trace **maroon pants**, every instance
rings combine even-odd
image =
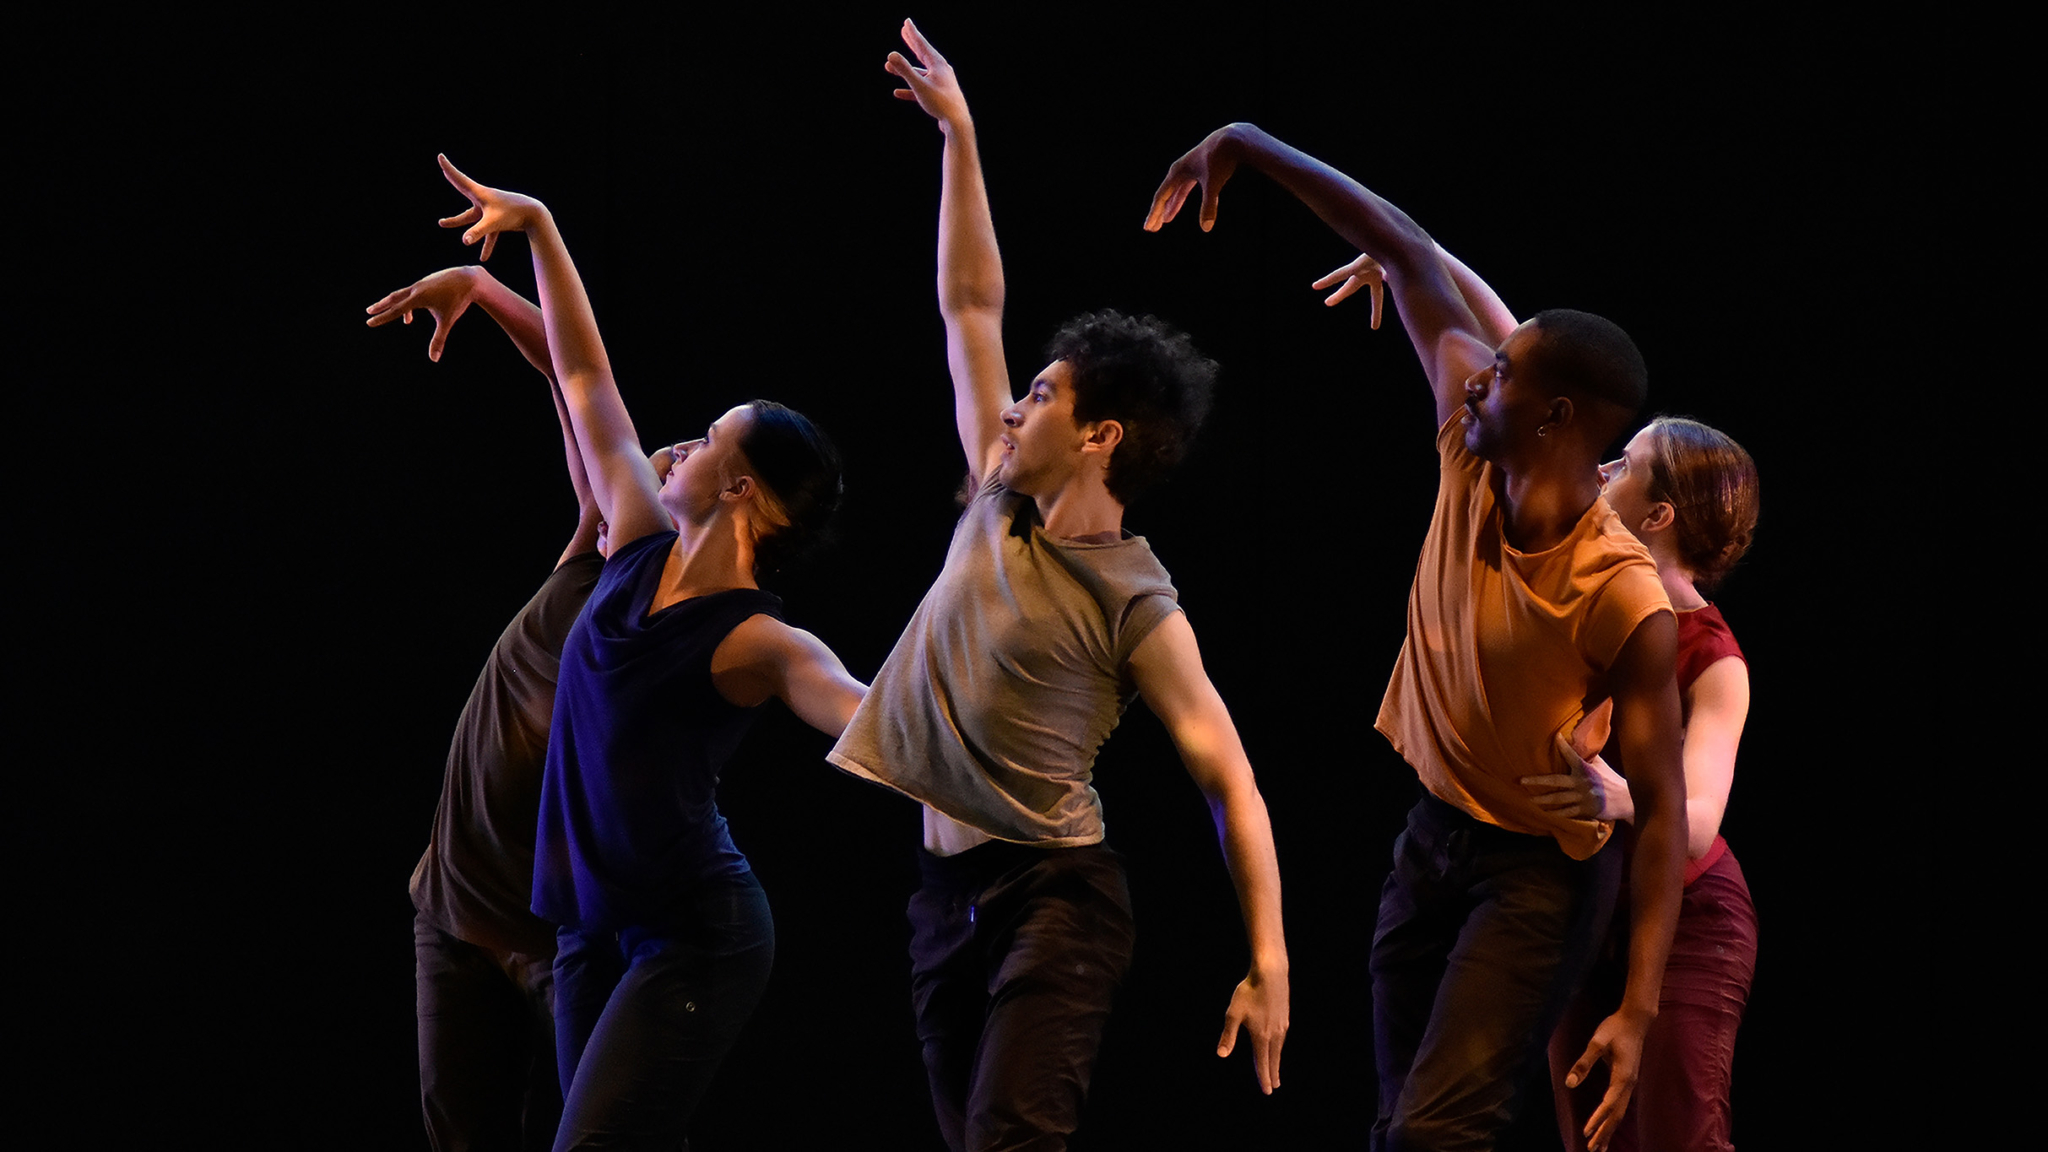
[[[1735,1039],[1753,979],[1757,948],[1757,922],[1747,883],[1732,851],[1728,852],[1684,890],[1678,922],[1661,992],[1659,1014],[1648,1033],[1634,1098],[1610,1147],[1615,1152],[1635,1152],[1640,1148],[1714,1152],[1732,1151],[1730,1097]],[[1608,950],[1551,1041],[1551,1067],[1559,1124],[1566,1149],[1581,1152],[1587,1147],[1582,1129],[1607,1088],[1603,1067],[1575,1091],[1563,1087],[1564,1074],[1578,1060],[1597,1025],[1619,1004],[1626,977],[1627,924],[1618,914]]]

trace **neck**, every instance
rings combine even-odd
[[[664,567],[658,603],[664,604],[734,588],[758,587],[753,575],[754,555],[749,527],[732,515],[719,515],[701,524],[679,523],[678,536]]]
[[[1569,468],[1498,465],[1504,532],[1510,545],[1523,552],[1543,551],[1560,543],[1574,528],[1601,492],[1596,468],[1581,465]]]
[[[1697,589],[1694,574],[1686,568],[1676,555],[1676,546],[1670,541],[1668,533],[1657,533],[1645,542],[1658,566],[1660,581],[1674,609],[1682,611],[1694,610],[1706,606],[1707,601]]]
[[[1114,540],[1121,536],[1124,506],[1109,494],[1098,476],[1081,476],[1052,492],[1033,497],[1041,521],[1047,534],[1062,539],[1092,539],[1098,537]]]

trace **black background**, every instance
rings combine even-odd
[[[463,207],[432,162],[442,150],[476,178],[546,199],[580,264],[636,424],[652,445],[757,395],[788,402],[827,426],[848,458],[844,542],[781,588],[790,615],[871,676],[941,563],[960,467],[932,283],[940,135],[880,69],[903,12],[856,4],[817,17],[767,5],[710,16],[493,26],[495,16],[416,11],[315,25],[165,24],[107,51],[51,40],[75,66],[19,131],[50,158],[23,169],[76,288],[34,396],[94,443],[24,436],[55,507],[57,595],[19,618],[43,654],[20,707],[60,791],[22,843],[41,871],[22,937],[78,989],[24,1004],[40,1053],[31,1095],[103,1075],[130,1095],[75,1120],[263,1146],[420,1147],[406,879],[426,839],[450,728],[491,641],[552,565],[575,519],[545,386],[476,311],[431,365],[425,326],[364,330],[364,305],[434,269],[475,257],[433,221]],[[1929,362],[1898,291],[1896,231],[1932,197],[1930,119],[1881,70],[1881,49],[1827,28],[1710,14],[1630,18],[1150,13],[1036,8],[916,15],[956,65],[975,113],[1010,288],[1006,337],[1020,383],[1057,322],[1093,306],[1155,313],[1188,330],[1226,369],[1219,405],[1188,468],[1126,518],[1171,569],[1272,808],[1285,886],[1295,1012],[1279,1094],[1259,1098],[1247,1061],[1210,1052],[1245,946],[1206,811],[1150,713],[1135,708],[1100,759],[1098,783],[1138,901],[1139,958],[1101,1059],[1083,1147],[1294,1148],[1361,1145],[1374,1103],[1364,953],[1391,842],[1414,791],[1413,775],[1372,731],[1433,489],[1429,392],[1395,318],[1371,333],[1363,300],[1326,310],[1308,282],[1353,255],[1306,211],[1256,175],[1228,187],[1217,231],[1138,228],[1165,165],[1220,123],[1248,118],[1385,193],[1491,281],[1518,315],[1557,305],[1601,311],[1632,331],[1652,366],[1652,410],[1706,419],[1751,449],[1765,481],[1759,544],[1718,598],[1750,657],[1755,698],[1725,829],[1750,878],[1762,923],[1761,961],[1738,1060],[1737,1131],[1751,1144],[1904,1133],[1887,1108],[1816,1107],[1925,1037],[1924,949],[1891,910],[1927,898],[1930,849],[1883,834],[1915,699],[1871,625],[1907,556],[1880,555],[1876,577],[1847,562],[1917,508],[1869,445],[1912,432],[1918,416],[1885,403]],[[776,978],[701,1115],[696,1148],[936,1147],[908,1015],[903,901],[914,880],[915,807],[825,766],[826,741],[774,709],[727,774],[721,802],[777,907]],[[489,266],[530,294],[525,244],[509,239]]]

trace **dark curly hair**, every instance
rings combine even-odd
[[[1218,365],[1198,352],[1187,335],[1149,315],[1135,318],[1108,309],[1079,316],[1060,327],[1046,347],[1048,360],[1065,361],[1072,371],[1077,424],[1116,419],[1123,427],[1123,437],[1112,454],[1105,480],[1110,494],[1124,505],[1161,483],[1182,462],[1211,406]]]
[[[755,400],[748,403],[753,417],[737,446],[771,500],[770,507],[788,522],[756,541],[756,573],[771,573],[810,556],[826,542],[826,530],[843,497],[841,461],[837,450],[823,431],[801,414],[773,401]]]
[[[1649,499],[1673,505],[1676,537],[1681,559],[1703,591],[1711,591],[1749,548],[1759,516],[1759,485],[1757,469],[1750,455],[1726,433],[1686,418],[1660,417],[1646,426],[1651,435]]]

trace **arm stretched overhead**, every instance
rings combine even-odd
[[[1204,232],[1214,227],[1221,189],[1241,165],[1266,174],[1302,201],[1351,245],[1371,255],[1384,269],[1386,286],[1393,292],[1403,323],[1430,379],[1440,424],[1465,402],[1464,381],[1493,364],[1495,347],[1429,235],[1401,210],[1341,172],[1247,124],[1232,124],[1216,131],[1172,165],[1156,194],[1144,227],[1156,231],[1174,218],[1196,186],[1203,190],[1199,221]]]
[[[447,178],[472,204],[466,212],[441,220],[442,227],[464,228],[464,244],[483,243],[482,259],[489,259],[499,233],[521,231],[528,235],[539,292],[546,346],[598,508],[608,523],[613,548],[673,525],[658,501],[658,487],[618,389],[584,288],[550,212],[541,202],[526,196],[485,187],[460,172],[443,156],[438,159]]]
[[[907,85],[893,93],[898,99],[913,100],[936,120],[945,138],[938,243],[938,298],[947,336],[948,363],[954,385],[957,428],[973,487],[977,487],[992,466],[1003,429],[1002,415],[1012,402],[1001,329],[1005,290],[1003,271],[979,159],[973,122],[952,66],[927,42],[911,21],[905,20],[901,35],[919,62],[914,67],[899,52],[891,52],[884,67]]]
[[[437,363],[456,322],[472,303],[494,319],[532,365],[549,381],[550,391],[563,436],[566,463],[579,511],[578,525],[557,564],[596,546],[601,520],[569,416],[555,378],[540,308],[503,285],[483,267],[471,265],[445,269],[392,293],[367,307],[369,327],[379,327],[397,318],[410,325],[414,310],[424,308],[436,323],[428,348],[429,358]]]

